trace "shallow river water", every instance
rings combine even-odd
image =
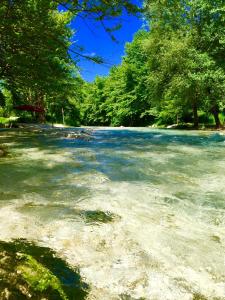
[[[80,140],[66,137],[67,133],[77,129],[70,129],[46,130],[39,132],[12,130],[0,130],[0,144],[4,144],[8,147],[9,155],[0,159],[0,240],[5,241],[12,239],[24,238],[40,245],[50,247],[72,266],[79,267],[82,278],[91,288],[87,299],[109,300],[113,299],[186,300],[225,299],[225,135],[204,132],[124,128],[120,129],[100,128],[91,128],[91,138]]]

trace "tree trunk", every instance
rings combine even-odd
[[[221,123],[219,117],[219,110],[218,105],[215,105],[211,110],[211,111],[213,115],[215,120],[216,126],[217,129],[221,127]]]
[[[65,118],[64,113],[64,109],[62,107],[62,121],[64,125],[65,123]]]
[[[36,105],[40,108],[43,109],[43,112],[39,112],[38,115],[38,119],[40,123],[45,123],[46,119],[45,116],[45,112],[44,107],[45,109],[44,102],[44,96],[42,94],[38,94],[40,95],[37,95]]]
[[[45,116],[45,112],[42,112],[38,113],[38,118],[39,122],[43,124],[43,122],[44,124],[46,120]]]
[[[193,103],[192,110],[193,108],[193,114],[194,124],[194,128],[198,129],[199,125],[199,121],[198,116],[197,106],[196,103]]]

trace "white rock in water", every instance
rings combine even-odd
[[[71,134],[71,133],[67,135],[67,138],[77,138],[79,136],[76,134]]]

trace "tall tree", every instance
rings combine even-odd
[[[156,72],[161,79],[161,83],[157,82],[151,75],[153,86],[158,87],[154,92],[161,91],[161,94],[168,95],[166,91],[170,85],[170,92],[175,79],[175,87],[177,84],[177,91],[174,91],[174,97],[183,95],[183,100],[188,98],[192,104],[195,127],[198,123],[197,108],[201,105],[203,97],[208,106],[204,107],[213,113],[217,127],[220,126],[218,114],[221,101],[224,101],[223,93],[224,89],[224,80],[225,76],[224,69],[224,22],[225,14],[223,1],[213,1],[209,0],[193,1],[188,0],[184,1],[177,0],[171,1],[150,1],[146,1],[147,16],[149,19],[151,30],[150,40],[154,40],[150,47],[153,55],[149,60],[158,60],[158,70],[156,66]],[[165,76],[162,65],[163,61],[162,57],[166,57],[166,51],[168,55],[168,59],[172,53],[173,59],[169,60],[171,65],[170,72]],[[186,63],[182,70],[179,66],[183,66],[182,61]],[[154,63],[153,71],[157,64]],[[182,86],[182,92],[180,95],[180,89]],[[156,44],[158,48],[156,53]],[[169,93],[170,97],[173,94]],[[178,73],[180,77],[177,77]]]

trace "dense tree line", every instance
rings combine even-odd
[[[104,78],[97,78],[93,83],[85,85],[83,101],[81,108],[82,122],[89,125],[114,125],[137,126],[155,123],[162,124],[169,124],[189,122],[193,122],[194,126],[198,127],[200,121],[209,122],[210,116],[213,116],[216,127],[220,127],[224,117],[220,113],[224,112],[225,100],[225,5],[223,0],[214,1],[210,0],[161,1],[153,0],[145,2],[145,13],[151,30],[138,32],[135,36],[133,42],[126,45],[126,54],[122,61],[121,65],[112,69],[108,77]]]
[[[33,121],[35,114],[14,111],[15,106],[24,105],[33,105],[43,111],[36,116],[41,121],[64,122],[68,124],[127,126],[138,126],[155,124],[180,124],[190,122],[196,127],[202,122],[208,122],[213,118],[215,125],[220,127],[224,117],[225,95],[225,5],[223,0],[174,0],[170,1],[158,0],[144,0],[144,16],[148,25],[148,29],[137,32],[132,42],[127,44],[121,65],[113,67],[108,77],[97,77],[93,83],[86,83],[80,76],[76,61],[81,57],[102,63],[102,57],[87,57],[77,43],[72,45],[71,38],[74,34],[69,25],[72,19],[80,16],[84,18],[90,17],[102,24],[108,34],[114,39],[113,31],[119,28],[121,24],[117,23],[113,28],[109,28],[104,24],[105,19],[117,18],[125,11],[134,14],[140,10],[130,1],[117,0],[113,1],[103,0],[96,1],[58,0],[1,0],[0,12],[0,118],[19,115],[21,120],[29,116]]]

